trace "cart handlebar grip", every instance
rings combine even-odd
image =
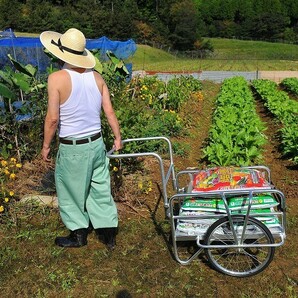
[[[169,152],[171,160],[173,159],[172,156],[172,148],[170,140],[168,138],[161,136],[157,136],[159,137],[153,137],[135,138],[122,140],[121,144],[124,145],[125,143],[142,141],[161,140],[165,140],[168,144],[169,148]],[[140,153],[122,154],[114,154],[115,152],[115,148],[111,148],[107,153],[107,157],[110,158],[122,158],[135,156],[139,156],[141,154],[149,155],[153,154],[148,152],[146,153]]]

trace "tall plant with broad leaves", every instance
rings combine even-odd
[[[42,124],[45,113],[46,101],[46,85],[44,79],[38,76],[37,68],[29,64],[25,65],[18,62],[9,55],[8,56],[12,64],[0,71],[0,94],[1,100],[0,105],[0,131],[1,135],[0,144],[1,151],[0,152],[1,156],[6,157],[10,155],[17,155],[20,160],[25,158],[30,159],[39,152],[41,145]]]

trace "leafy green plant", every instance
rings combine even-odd
[[[112,96],[113,96],[122,89],[123,85],[126,81],[129,78],[130,74],[123,60],[119,58],[111,51],[107,51],[106,54],[109,60],[105,61],[100,61],[100,50],[92,50],[96,60],[96,64],[94,69],[102,75],[111,91]]]
[[[294,77],[290,78],[284,78],[280,84],[285,90],[296,96],[298,96],[298,78]]]
[[[294,100],[290,99],[287,93],[283,91],[277,90],[277,84],[272,81],[262,79],[264,80],[255,80],[251,83],[256,93],[258,93],[265,105],[272,114],[282,124],[282,128],[280,130],[281,137],[282,149],[284,156],[290,159],[296,164],[298,164],[298,102]]]
[[[9,55],[12,66],[6,66],[0,73],[0,94],[3,99],[0,111],[0,124],[2,137],[0,143],[2,150],[0,154],[5,157],[16,154],[19,159],[25,158],[29,158],[35,155],[41,146],[42,122],[45,114],[46,106],[45,94],[46,88],[46,84],[43,78],[37,76],[37,68],[29,64],[25,66],[15,60]]]
[[[173,110],[178,112],[180,109],[183,103],[185,103],[189,98],[191,94],[192,93],[201,90],[202,88],[201,82],[191,76],[180,76],[170,80],[166,85],[166,89],[167,95],[165,102],[164,109]]]
[[[262,147],[266,141],[265,137],[262,133],[265,129],[263,124],[256,113],[253,101],[253,97],[246,81],[241,77],[235,77],[224,81],[217,99],[217,105],[213,115],[213,122],[209,131],[208,145],[203,150],[206,159],[212,164],[223,166],[228,165],[237,165],[242,166],[251,164],[261,159]]]
[[[166,83],[154,76],[152,77],[137,77],[132,79],[129,83],[124,86],[121,93],[119,93],[113,99],[113,103],[121,128],[123,138],[133,138],[157,136],[163,135],[168,137],[175,136],[179,136],[186,133],[185,124],[185,120],[181,118],[176,110],[185,102],[190,99],[192,93],[202,88],[201,82],[195,79],[185,78],[180,78],[180,85],[176,86],[177,78],[175,78]],[[161,143],[152,142],[146,145],[146,149],[143,145],[137,144],[127,144],[123,150],[129,152],[143,150],[145,149],[150,151],[160,150]],[[176,97],[176,91],[183,90],[184,97]],[[109,131],[109,128],[104,119],[103,123],[104,131]],[[169,90],[168,86],[172,86]]]

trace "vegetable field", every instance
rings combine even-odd
[[[53,244],[55,236],[67,233],[60,219],[57,209],[31,201],[19,204],[19,199],[29,195],[55,197],[55,187],[53,179],[54,160],[49,164],[42,162],[38,154],[42,137],[41,125],[46,106],[44,88],[45,81],[37,79],[34,71],[23,66],[15,79],[15,74],[7,69],[0,85],[5,92],[5,108],[18,99],[17,90],[22,87],[24,100],[40,100],[39,105],[21,110],[14,108],[5,120],[15,124],[8,127],[1,123],[3,132],[1,159],[1,181],[2,185],[0,217],[1,225],[0,261],[2,297],[252,297],[297,297],[298,274],[297,265],[298,198],[297,117],[297,96],[295,92],[295,79],[293,83],[284,82],[279,85],[267,80],[246,81],[241,77],[227,79],[221,84],[197,80],[191,77],[177,77],[166,83],[154,77],[136,77],[127,83],[116,84],[107,76],[115,109],[121,125],[123,139],[128,138],[164,135],[172,139],[176,171],[191,167],[202,168],[213,165],[266,165],[270,168],[273,182],[286,196],[287,210],[287,237],[285,245],[277,249],[273,262],[264,272],[253,277],[241,279],[225,276],[211,269],[203,255],[188,266],[183,266],[174,261],[171,240],[169,221],[165,218],[162,200],[159,168],[156,160],[151,158],[123,161],[111,160],[111,171],[113,186],[113,194],[119,210],[120,226],[116,249],[112,252],[106,251],[104,245],[97,240],[94,232],[88,236],[88,246],[78,249],[60,249]],[[123,152],[147,150],[165,152],[165,147],[154,141],[148,148],[142,144],[124,147]],[[29,121],[13,122],[18,114],[28,114],[28,110],[35,116]],[[105,118],[103,119],[104,135],[108,148],[112,145]],[[108,70],[102,75],[111,75]],[[22,71],[27,73],[22,77]]]

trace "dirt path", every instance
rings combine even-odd
[[[214,107],[215,98],[219,91],[220,84],[215,84],[208,81],[203,81],[203,91],[202,89],[203,99],[201,100],[194,100],[193,102],[188,104],[183,112],[183,117],[191,121],[191,126],[188,131],[188,135],[178,140],[179,142],[188,144],[189,148],[189,151],[187,156],[183,158],[179,157],[175,157],[175,164],[177,169],[184,169],[187,167],[200,167],[204,166],[204,162],[202,160],[203,155],[202,150],[205,141],[208,136],[208,132],[211,124],[212,118],[212,111]]]
[[[276,280],[278,283],[280,278],[287,277],[296,288],[298,284],[298,270],[295,259],[288,256],[297,250],[298,244],[297,222],[298,216],[298,167],[293,165],[291,161],[284,159],[279,149],[280,144],[278,131],[280,127],[274,120],[259,100],[256,101],[257,106],[257,110],[263,122],[265,122],[267,129],[265,133],[268,141],[265,147],[264,158],[264,164],[270,168],[273,183],[275,187],[284,193],[286,199],[287,229],[287,238],[284,246],[280,247],[277,251],[273,264],[278,268],[276,276]]]

